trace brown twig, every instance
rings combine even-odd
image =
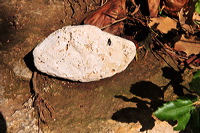
[[[112,25],[120,22],[126,19],[131,19],[129,20],[135,19],[139,21],[144,25],[145,25],[141,20],[136,18],[132,18],[128,16],[126,16],[113,22],[112,23],[102,27],[101,30],[103,30]],[[140,5],[138,6],[134,3],[136,2],[132,3],[136,6],[135,11],[134,9],[133,13],[131,13],[132,16],[139,11]],[[115,17],[113,17],[109,15],[109,17],[113,18]],[[133,2],[134,0],[131,1]],[[103,1],[104,0],[102,0],[102,1]],[[107,15],[107,14],[106,13],[106,15]]]
[[[104,3],[104,0],[101,0],[100,6],[102,6],[108,1],[106,0]]]
[[[132,3],[136,6],[137,6],[135,2],[135,0],[131,0]]]
[[[131,0],[134,5],[136,6],[135,10],[131,13],[132,16],[139,11],[140,5],[136,5],[135,1],[134,3],[133,1],[135,0]]]
[[[36,84],[38,84],[36,82],[37,72],[35,70],[33,73],[32,82],[34,94],[34,98],[35,97],[39,94],[39,91]]]
[[[37,110],[39,115],[40,120],[45,123],[46,123],[46,119],[44,113],[46,108],[50,114],[51,118],[55,119],[53,118],[55,118],[54,113],[55,113],[54,110],[53,105],[52,107],[51,103],[46,100],[40,95],[39,90],[37,87],[37,83],[36,76],[37,78],[37,73],[36,70],[33,74],[32,80],[33,88],[32,88],[34,92],[33,96],[34,106]]]
[[[128,18],[127,17],[127,16],[123,18],[115,21],[110,24],[107,25],[101,28],[101,30],[103,30],[108,27],[112,25],[122,21]]]
[[[155,37],[154,35],[153,37],[155,41],[159,44],[160,44],[161,47],[164,51],[171,59],[175,65],[178,69],[180,71],[182,71],[180,67],[179,67],[177,63],[169,52],[168,52],[166,47],[156,36],[158,36],[160,36],[151,29],[152,33],[156,35]]]
[[[141,20],[135,17],[129,17],[129,16],[126,18],[132,21],[136,20],[140,22],[143,26],[146,26],[146,24]]]

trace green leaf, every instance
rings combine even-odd
[[[198,108],[192,111],[192,113],[190,123],[191,128],[193,132],[194,133],[199,133],[200,129],[200,108]]]
[[[190,118],[190,114],[191,110],[195,109],[195,106],[194,108],[193,104],[192,100],[191,100],[187,98],[181,98],[167,103],[166,103],[161,107],[157,108],[159,109],[154,112],[154,115],[161,120],[170,120],[177,121],[178,123],[177,127],[175,127],[175,130],[181,130],[185,129],[186,126]]]
[[[188,122],[189,122],[191,115],[189,111],[188,113],[187,113],[181,117],[177,119],[178,123],[176,127],[174,127],[174,130],[184,130],[186,127]]]
[[[194,74],[193,78],[200,78],[200,70],[199,70]]]
[[[193,90],[198,93],[200,94],[200,70],[198,70],[194,75],[192,80],[189,84],[191,90]]]
[[[194,108],[192,104],[193,103],[190,99],[186,98],[181,98],[174,101],[171,101],[167,103],[164,104],[164,105],[154,112],[155,116],[162,120],[176,120],[180,117],[189,112]]]
[[[198,1],[199,2],[196,2],[195,6],[195,10],[199,15],[200,13],[200,1]]]

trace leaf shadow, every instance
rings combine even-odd
[[[2,113],[0,111],[0,132],[2,133],[6,133],[7,131],[7,126],[6,121]]]
[[[165,77],[165,78],[170,80],[170,82],[166,85],[164,86],[163,91],[164,92],[166,91],[170,84],[172,86],[174,90],[173,90],[175,94],[179,96],[180,98],[180,96],[184,96],[185,95],[183,91],[183,89],[188,89],[182,85],[181,84],[184,80],[183,81],[182,73],[180,71],[176,71],[174,68],[168,67],[163,67],[162,69],[163,73],[163,77]]]
[[[120,95],[116,95],[115,98],[118,98],[124,100],[125,102],[129,102],[136,103],[137,107],[130,107],[124,108],[118,111],[113,114],[112,119],[117,121],[127,123],[131,123],[131,122],[135,123],[139,122],[142,126],[143,127],[139,130],[142,131],[143,131],[151,129],[155,126],[154,121],[155,123],[155,119],[152,116],[153,112],[157,109],[157,107],[161,106],[163,103],[164,94],[161,88],[162,87],[160,87],[153,83],[148,81],[141,81],[132,85],[130,91],[130,92],[135,95],[131,98],[128,98],[124,96]]]

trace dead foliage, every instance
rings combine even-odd
[[[188,0],[163,0],[164,11],[169,15],[173,16],[177,16],[177,13],[185,6],[187,6],[187,3],[190,1]]]
[[[157,17],[158,15],[159,8],[160,2],[160,0],[148,0],[148,5],[149,9],[150,17]]]
[[[95,11],[89,15],[87,17],[84,21],[84,24],[87,24],[94,25],[100,28],[104,28],[105,29],[103,30],[115,35],[119,35],[123,33],[123,31],[124,27],[123,22],[119,22],[112,25],[108,27],[105,28],[103,27],[110,24],[116,21],[117,20],[124,18],[126,15],[126,0],[108,0],[105,4]]]
[[[136,4],[135,0],[108,0],[105,4],[95,11],[88,15],[84,21],[84,24],[94,25],[112,34],[121,36],[134,42],[139,49],[144,48],[146,51],[151,50],[155,50],[159,51],[163,54],[169,55],[173,59],[176,64],[194,64],[191,62],[196,62],[196,66],[199,67],[199,51],[200,51],[198,39],[193,38],[199,38],[195,35],[198,31],[198,27],[194,23],[195,19],[198,23],[198,15],[195,16],[194,7],[194,3],[192,3],[188,0],[162,0],[164,1],[156,0],[150,0],[146,3],[149,8],[149,16],[142,15],[140,5]],[[168,17],[159,16],[161,12],[168,16]],[[194,58],[194,56],[198,58],[194,60],[189,58]],[[188,38],[184,38],[185,35]],[[188,36],[193,36],[192,38]]]
[[[156,0],[148,0],[148,4],[150,17],[156,17],[158,16],[158,12],[160,11],[164,11],[165,12],[169,15],[175,17],[177,17],[178,13],[183,7],[187,7],[189,2],[189,0],[162,0],[164,1]]]
[[[101,3],[102,6],[88,15],[84,20],[84,24],[88,24],[96,26],[109,33],[120,36],[133,41],[138,49],[146,50],[145,57],[148,58],[147,52],[151,50],[157,59],[157,55],[163,59],[163,55],[170,56],[179,69],[181,65],[188,67],[200,67],[200,37],[199,26],[195,27],[194,20],[200,20],[199,15],[194,16],[195,13],[192,5],[188,5],[189,0],[163,0],[162,2],[159,0],[148,0],[147,7],[149,7],[149,16],[143,15],[140,6],[142,6],[138,4],[133,0],[108,0],[105,4],[102,0]],[[36,83],[37,82],[36,77],[37,73],[35,72],[32,79],[33,83],[34,97],[34,106],[37,108],[41,121],[46,122],[46,113],[47,113],[54,117],[54,110],[52,105],[48,101],[43,98],[38,89]],[[159,16],[161,11],[164,11],[165,15],[168,15],[168,17]]]
[[[133,38],[139,30],[141,31],[140,27],[143,27],[147,25],[147,18],[143,15],[141,13],[139,7],[140,9],[140,5],[137,5],[134,0],[108,0],[103,6],[98,9],[87,16],[84,21],[84,24],[87,24],[94,25],[102,29],[103,30],[115,35],[121,36],[130,40],[134,42],[136,42]]]

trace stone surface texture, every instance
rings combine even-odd
[[[81,25],[77,26],[67,26],[52,33],[42,42],[35,48],[33,52],[34,60],[35,65],[38,70],[52,76],[63,78],[71,80],[76,81],[86,82],[95,81],[105,78],[110,77],[126,69],[126,68],[133,59],[136,53],[136,49],[134,43],[130,41],[103,31],[98,28],[94,26],[88,25]]]
[[[30,81],[32,77],[32,73],[28,67],[27,69],[25,62],[21,60],[17,61],[16,61],[13,66],[13,71],[15,75],[16,76],[20,78],[21,79],[25,80]]]

